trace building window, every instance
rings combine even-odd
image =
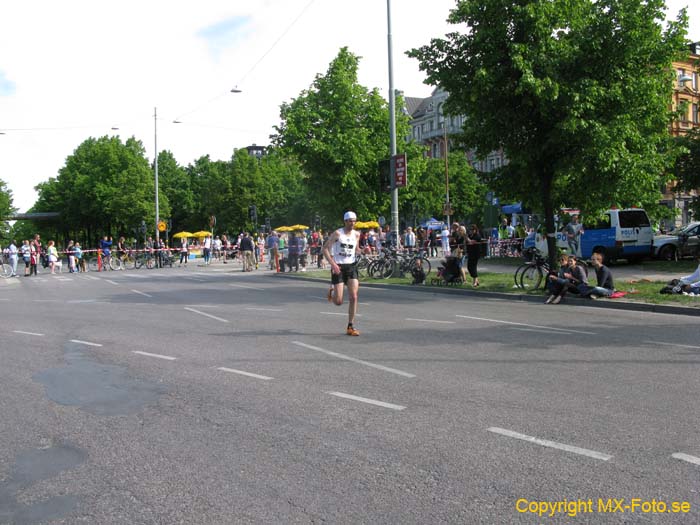
[[[696,124],[700,123],[699,107],[698,104],[693,104],[692,107],[692,120],[694,124]]]
[[[684,83],[680,80],[685,76],[685,70],[683,69],[678,69],[677,72],[677,81],[678,87],[682,89],[684,87]]]
[[[443,128],[445,124],[445,117],[443,113],[443,109],[444,105],[442,103],[438,105],[438,113],[437,117],[438,125],[438,129],[443,129]]]

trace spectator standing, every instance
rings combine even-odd
[[[179,266],[182,266],[184,260],[184,264],[187,265],[188,255],[188,242],[187,238],[183,237],[181,238],[180,253]]]
[[[84,258],[81,246],[79,242],[74,243],[74,255],[76,262],[77,267],[76,271],[82,272],[86,272],[85,262],[85,258]]]
[[[411,255],[414,251],[416,246],[416,236],[411,227],[407,227],[406,232],[404,238],[404,246]]]
[[[441,232],[441,236],[442,254],[444,258],[450,255],[450,231],[448,227],[447,223],[444,223]]]
[[[208,266],[210,262],[211,252],[212,240],[210,236],[206,236],[204,240],[203,252],[204,258],[204,264]]]
[[[467,233],[466,239],[467,269],[473,281],[471,286],[476,287],[479,287],[478,270],[478,262],[481,250],[482,237],[479,230],[475,224],[471,224]]]
[[[30,275],[37,275],[37,265],[39,258],[39,256],[34,243],[30,243]]]
[[[269,257],[269,267],[272,271],[276,269],[278,255],[279,245],[279,239],[277,235],[277,232],[273,230],[266,240]]]
[[[31,249],[30,245],[29,240],[24,240],[20,250],[25,266],[25,270],[24,275],[26,277],[30,275],[31,253]]]
[[[66,252],[68,257],[69,269],[69,273],[75,273],[76,269],[75,265],[74,244],[75,243],[70,239],[66,248]]]
[[[255,265],[254,256],[254,250],[253,241],[247,232],[244,232],[240,240],[240,248],[242,256],[243,262],[243,267],[242,272],[248,272],[253,271]]]
[[[34,268],[34,274],[37,275],[37,265],[43,254],[42,249],[42,245],[41,240],[39,234],[35,234],[32,244],[36,253],[36,260]]]
[[[55,268],[58,261],[58,251],[53,240],[50,240],[47,247],[47,251],[50,271],[51,274],[55,274]]]
[[[579,223],[579,215],[572,215],[571,222],[564,227],[564,232],[567,237],[567,243],[571,254],[578,256],[580,256],[580,237],[584,232],[583,225]]]
[[[16,244],[16,240],[12,240],[9,245],[8,250],[9,259],[9,263],[11,267],[11,277],[18,277],[17,273],[18,253],[19,252]]]
[[[296,233],[291,233],[291,237],[289,238],[288,251],[288,271],[291,272],[293,268],[297,273],[299,270],[299,257],[300,253],[299,238]]]

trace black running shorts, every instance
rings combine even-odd
[[[342,281],[346,286],[349,280],[353,279],[358,280],[357,266],[353,263],[354,264],[341,264],[339,265],[341,272],[338,274],[331,273],[331,280],[332,284],[340,284]]]

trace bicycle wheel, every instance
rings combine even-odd
[[[8,278],[10,277],[12,273],[12,269],[10,265],[5,263],[2,263],[0,277],[4,278]]]
[[[98,265],[98,261],[97,257],[91,257],[88,261],[88,267],[89,271],[97,271],[99,270]]]
[[[540,287],[543,279],[543,271],[542,267],[535,265],[531,265],[521,273],[520,284],[523,289],[536,290]]]
[[[125,270],[135,268],[135,261],[134,257],[130,255],[126,255],[122,260],[122,268]]]
[[[109,264],[110,269],[114,271],[118,271],[123,269],[122,262],[118,257],[110,257]]]
[[[137,255],[134,259],[134,267],[135,269],[139,269],[143,266],[144,262],[144,257],[141,253],[141,255]]]
[[[521,281],[523,272],[532,265],[528,263],[524,263],[519,266],[516,270],[514,274],[514,287],[519,288],[523,287],[522,286]]]
[[[356,266],[359,278],[362,279],[366,278],[368,275],[368,269],[370,265],[370,261],[367,257],[363,257],[358,260]]]

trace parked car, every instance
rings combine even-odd
[[[684,227],[674,230],[668,234],[655,235],[654,240],[654,253],[655,257],[666,260],[673,260],[688,256],[693,256],[700,253],[700,222],[692,222]]]

